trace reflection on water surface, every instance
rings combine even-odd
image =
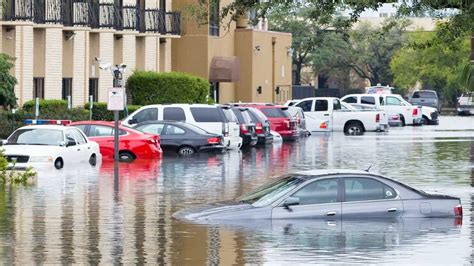
[[[167,156],[160,161],[138,161],[132,164],[122,164],[119,191],[114,193],[113,164],[105,162],[98,168],[81,165],[59,171],[40,171],[37,185],[27,188],[0,187],[0,262],[5,263],[156,263],[182,264],[309,263],[404,263],[469,264],[474,261],[471,210],[474,206],[474,118],[442,117],[440,126],[395,128],[388,133],[370,133],[360,137],[351,137],[338,134],[312,136],[295,143],[286,143],[215,155],[201,155],[195,158],[182,158]],[[209,202],[234,198],[266,182],[271,178],[291,171],[319,168],[349,168],[364,169],[370,166],[374,170],[421,189],[439,191],[461,197],[465,214],[461,228],[453,219],[366,221],[259,221],[252,224],[216,225],[207,226],[190,224],[173,219],[172,214],[181,209]]]

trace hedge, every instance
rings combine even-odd
[[[134,104],[142,105],[174,103],[207,103],[206,99],[209,94],[210,85],[209,82],[202,78],[191,74],[176,72],[161,73],[151,72],[137,71],[128,78],[126,86],[127,86],[127,90],[130,94]]]
[[[92,120],[113,121],[114,119],[114,115],[112,111],[107,110],[107,103],[101,102],[96,102],[93,104],[92,115]],[[139,109],[142,106],[132,105],[128,105],[128,112],[129,114]],[[120,115],[120,119],[126,118],[125,117],[125,112],[121,110]],[[89,110],[89,103],[85,103],[84,108],[85,110]]]

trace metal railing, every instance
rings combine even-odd
[[[117,5],[114,0],[6,0],[1,1],[3,10],[1,16],[1,20],[6,21],[30,21],[39,24],[46,24],[50,23],[73,27],[75,26],[96,28],[106,28],[118,30],[130,30],[132,31],[179,35],[181,34],[181,17],[179,12],[165,12],[159,9],[145,9],[140,6],[130,5]]]

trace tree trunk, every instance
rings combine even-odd
[[[295,78],[293,82],[294,85],[301,85],[301,79],[302,63],[300,62],[295,62],[296,69],[295,72]]]

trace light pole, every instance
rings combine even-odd
[[[123,74],[127,68],[125,64],[116,65],[114,68],[110,63],[102,64],[100,59],[96,57],[96,60],[99,64],[99,68],[103,70],[110,70],[112,74],[113,78],[113,86],[115,87],[109,90],[108,109],[114,112],[114,187],[115,191],[118,191],[119,177],[119,112],[123,110],[126,105],[126,97],[122,87],[123,85]]]

